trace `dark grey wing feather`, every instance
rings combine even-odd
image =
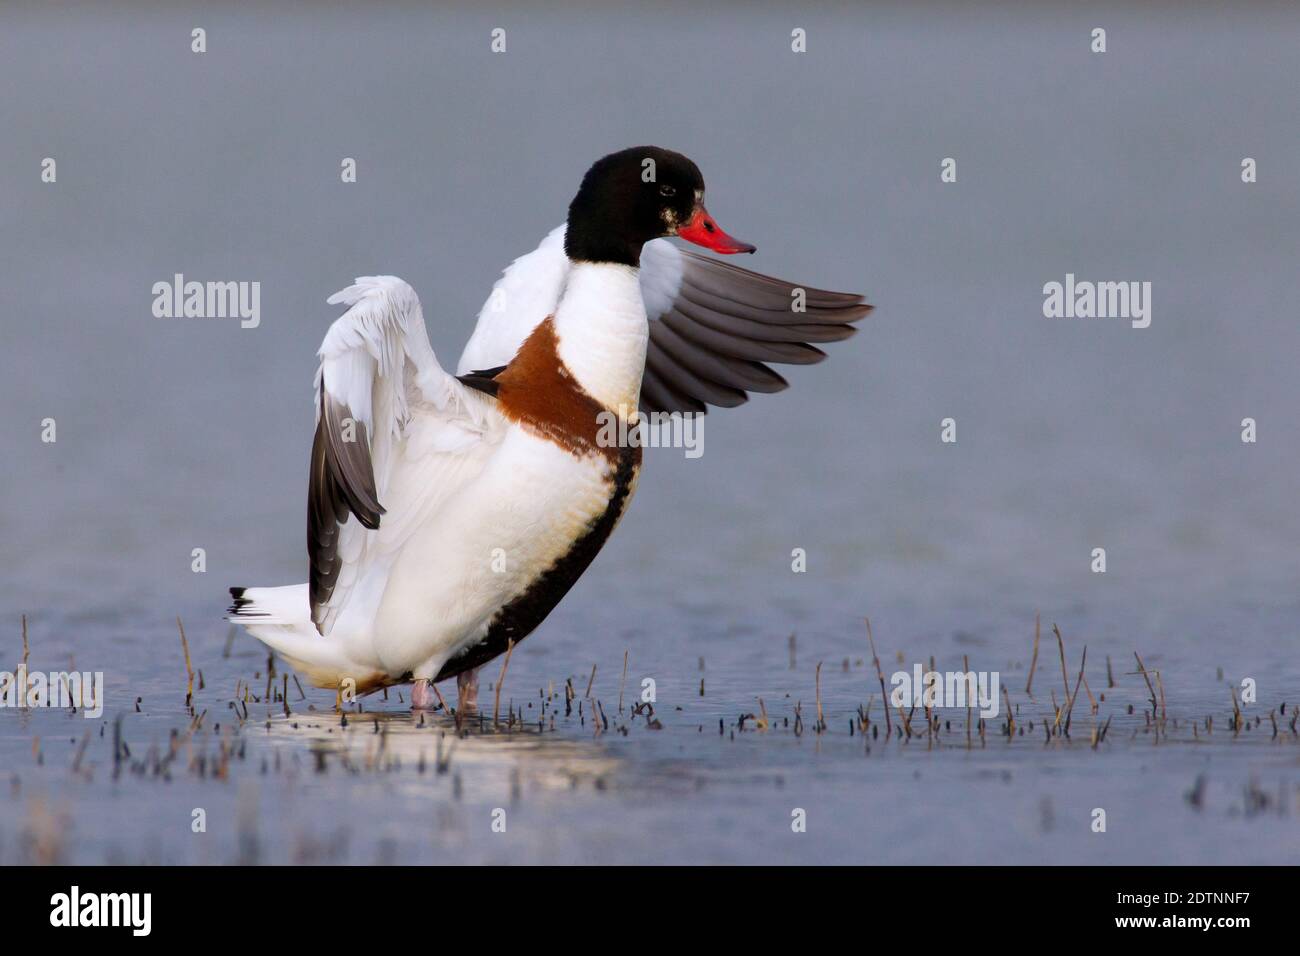
[[[369,437],[364,423],[356,419],[347,406],[330,397],[322,386],[318,420],[312,448],[309,479],[307,548],[309,557],[309,591],[313,622],[320,628],[326,613],[325,606],[332,594],[342,565],[338,552],[339,529],[353,516],[366,528],[377,529],[384,510],[377,497]]]
[[[641,409],[646,412],[704,412],[708,405],[732,407],[746,402],[749,392],[777,392],[789,383],[764,363],[813,364],[825,358],[825,353],[808,343],[840,341],[857,332],[853,325],[872,310],[860,295],[817,289],[766,276],[679,248],[683,268],[680,289],[670,308],[664,314],[650,317],[646,367],[641,394]],[[794,290],[803,289],[804,311],[794,311]]]

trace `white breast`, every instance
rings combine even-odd
[[[606,508],[611,491],[603,458],[578,458],[546,440],[521,429],[512,429],[482,474],[440,513],[440,520],[410,542],[393,565],[373,630],[374,645],[386,672],[435,675],[445,661],[483,637],[492,617],[501,607],[524,592],[537,576],[569,551],[573,543]]]
[[[636,410],[645,361],[648,325],[637,268],[609,263],[573,263],[555,318],[559,357],[581,387],[606,408],[622,412]]]

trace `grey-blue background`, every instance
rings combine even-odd
[[[1270,702],[1296,692],[1296,472],[1300,459],[1296,252],[1300,151],[1298,10],[1278,5],[1228,11],[1192,6],[567,5],[562,11],[484,4],[465,10],[404,6],[8,5],[0,11],[0,315],[0,442],[5,450],[0,518],[0,607],[9,659],[25,611],[50,661],[106,670],[119,701],[174,684],[179,665],[170,618],[184,614],[200,656],[220,657],[224,586],[301,581],[313,354],[334,312],[323,299],[358,274],[397,273],[419,291],[435,349],[452,366],[496,274],[558,223],[586,166],[605,151],[646,142],[681,150],[700,163],[718,221],[760,249],[745,265],[812,285],[865,292],[878,310],[819,367],[785,370],[791,390],[708,416],[702,459],[653,452],[629,516],[591,572],[510,665],[524,683],[632,664],[691,695],[701,654],[718,669],[716,710],[731,719],[764,691],[810,699],[812,663],[863,654],[860,616],[871,613],[883,654],[953,663],[974,652],[988,668],[1024,666],[1035,611],[1119,661],[1138,647],[1204,712],[1228,703],[1215,669],[1268,679]],[[151,286],[179,272],[193,279],[261,281],[261,328],[241,331],[236,320],[154,319]],[[1154,321],[1142,331],[1119,319],[1044,319],[1041,286],[1070,272],[1082,279],[1151,281]],[[618,850],[666,859],[775,858],[763,836],[733,834],[706,813],[678,842],[619,830]],[[884,849],[848,818],[860,782],[832,756],[803,749],[789,774],[836,774],[818,794],[844,816],[818,852],[859,860]],[[911,858],[941,859],[946,846],[994,854],[999,836],[983,824],[920,840]],[[844,676],[837,731],[871,691],[863,671]],[[704,767],[693,721],[681,745],[655,750]],[[641,782],[658,772],[632,738],[620,745]],[[1133,795],[1132,814],[1150,829],[1169,806]],[[1203,843],[1276,852],[1275,833]],[[1044,860],[1056,853],[1041,833],[1008,858]],[[1072,762],[1075,792],[1114,774]],[[1125,843],[1132,859],[1160,859],[1166,840]],[[573,822],[571,858],[602,858]],[[3,751],[26,761],[32,728],[22,727]],[[797,674],[785,671],[789,632],[804,649]],[[771,757],[717,757],[730,774]],[[1174,797],[1195,773],[1164,765]],[[937,768],[955,776],[930,792],[959,790],[969,769]],[[1092,548],[1108,549],[1108,573],[1089,573]],[[1107,29],[1108,53],[1089,52],[1091,28]],[[357,158],[359,182],[340,183],[342,158]],[[1240,442],[1240,421],[1258,419],[1258,444]],[[939,420],[952,416],[959,442],[940,444]],[[807,549],[808,574],[790,573],[793,547]],[[958,182],[939,182],[942,158],[957,158]],[[39,181],[45,156],[58,160],[58,184]],[[58,420],[57,444],[39,442],[44,417]],[[507,29],[507,53],[489,52],[492,28]],[[207,29],[207,53],[189,52],[194,26]],[[207,574],[190,572],[193,547],[207,549]],[[1258,160],[1259,182],[1240,182],[1245,156]],[[790,52],[792,28],[807,30],[807,53]],[[161,857],[191,858],[163,836]],[[156,813],[160,792],[133,801]],[[240,643],[249,671],[259,652]]]

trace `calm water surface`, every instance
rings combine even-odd
[[[0,437],[6,450],[0,511],[0,668],[21,659],[20,614],[28,614],[32,668],[105,671],[105,717],[0,709],[0,861],[1288,863],[1297,858],[1300,750],[1288,722],[1299,701],[1296,477],[1300,454],[1296,255],[1300,207],[1297,10],[1073,9],[850,8],[715,10],[576,9],[557,17],[522,8],[353,14],[327,8],[78,11],[9,3],[0,14],[1,272]],[[327,691],[231,708],[238,687],[263,698],[267,660],[257,644],[221,622],[226,585],[299,582],[314,351],[333,314],[323,299],[357,274],[396,272],[419,290],[434,346],[450,366],[496,273],[556,224],[592,158],[638,141],[678,147],[700,162],[719,221],[760,248],[753,267],[821,286],[865,291],[879,309],[819,367],[788,370],[791,390],[708,416],[703,458],[653,451],[628,518],[573,594],[513,656],[501,701],[525,726],[461,737],[444,717],[413,723],[394,693],[340,724]],[[999,717],[967,748],[962,710],[937,737],[887,741],[848,730],[859,705],[882,717],[862,619],[869,614],[886,672],[923,660],[1000,672],[1025,736],[1002,737]],[[152,318],[150,287],[179,271],[198,279],[261,281],[262,324]],[[1043,318],[1041,286],[1066,277],[1153,282],[1153,324]],[[1072,685],[1084,646],[1106,740],[1093,750],[1086,702],[1076,705],[1071,741],[1044,742],[1041,723],[1063,691],[1052,621],[1064,631]],[[1160,736],[1148,727],[1133,651],[1161,675],[1169,720]],[[609,727],[553,709],[543,696],[569,681],[601,702]],[[191,736],[177,615],[203,679]],[[1232,737],[1230,687],[1256,680],[1251,729]],[[657,730],[629,711],[647,677],[655,682]],[[1045,624],[1032,701],[1024,692],[1037,612]],[[1094,20],[1108,27],[1109,53],[1087,52]],[[508,53],[488,53],[488,30],[507,28]],[[938,183],[939,160],[957,158],[958,183]],[[209,52],[189,53],[192,26],[208,29]],[[792,27],[808,30],[808,54],[788,52]],[[814,734],[818,662],[826,733]],[[338,182],[345,156],[358,159],[358,183]],[[1240,182],[1242,157],[1257,158],[1259,182]],[[44,156],[58,159],[57,184],[39,182]],[[1259,442],[1240,442],[1242,418],[1258,420]],[[957,444],[937,440],[946,417],[957,420]],[[1107,573],[1089,571],[1095,547],[1107,549]],[[57,443],[39,441],[44,418],[57,420]],[[792,549],[806,550],[807,573],[791,573]],[[1107,832],[1091,832],[1093,808],[1106,809]],[[192,549],[206,549],[206,573],[191,571]]]

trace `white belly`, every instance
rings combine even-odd
[[[606,509],[612,492],[606,459],[596,456],[581,459],[521,429],[512,429],[481,475],[449,500],[395,557],[375,621],[371,644],[382,668],[395,678],[410,672],[414,677],[432,678],[449,658],[483,637],[494,614],[505,604],[525,591],[541,572],[556,562]]]

